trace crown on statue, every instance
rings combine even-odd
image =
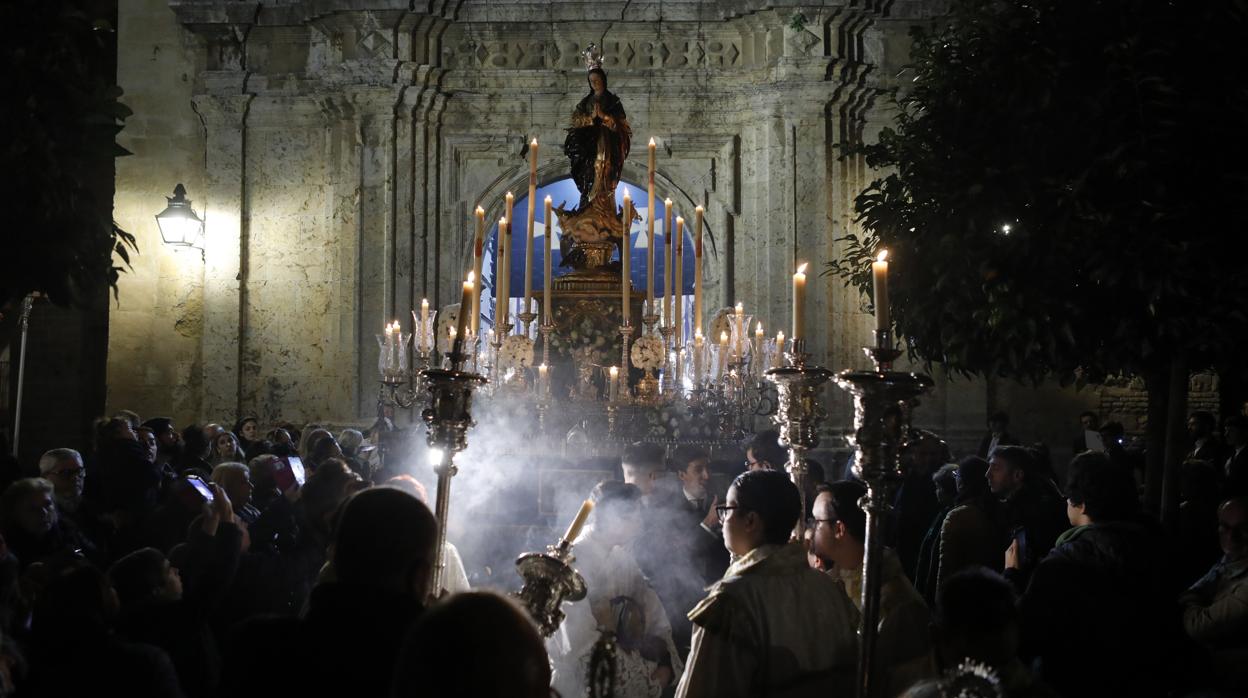
[[[603,55],[601,51],[595,43],[590,43],[580,55],[584,60],[587,71],[595,69],[602,69]]]

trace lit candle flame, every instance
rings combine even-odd
[[[539,144],[535,136],[531,141],[530,145],[532,146],[536,146]]]
[[[885,262],[887,257],[888,252],[886,248],[885,250],[880,251],[877,257],[877,262]]]
[[[477,215],[482,216],[484,216],[485,212],[484,208],[478,205],[475,210]]]
[[[654,137],[649,138],[649,146],[653,148],[656,144]]]
[[[808,263],[802,263],[797,269],[797,274],[805,274],[806,269],[808,265]]]
[[[550,195],[547,195],[545,198],[545,202],[548,204],[552,202],[552,199]]]
[[[473,284],[475,280],[475,271],[470,270],[467,275],[467,279],[466,280],[468,284]]]

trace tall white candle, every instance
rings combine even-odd
[[[509,282],[511,261],[510,256],[510,227],[508,219],[504,218],[499,220],[498,235],[498,253],[495,273],[496,277],[496,333],[499,338],[505,337],[503,329],[508,320],[509,306]]]
[[[735,355],[739,358],[744,357],[744,344],[747,340],[744,322],[744,308],[742,302],[738,302],[735,307],[735,313],[736,341],[733,350]]]
[[[630,324],[631,302],[631,236],[630,232],[632,219],[632,209],[631,196],[629,191],[626,187],[623,196],[623,205],[621,253],[621,286],[622,316],[624,325]]]
[[[552,269],[552,261],[554,245],[553,238],[552,205],[552,198],[548,194],[544,200],[544,220],[546,247],[544,258],[543,301],[543,324],[552,324],[552,290],[553,286]]]
[[[654,218],[656,213],[655,190],[656,148],[655,140],[651,136],[648,146],[648,198],[647,221],[647,278],[646,287],[647,313],[654,313],[654,289],[655,283],[654,276],[655,254],[654,250],[655,240],[655,223]]]
[[[618,400],[619,382],[619,366],[611,366],[609,369],[609,401],[614,403]]]
[[[478,205],[474,211],[476,222],[476,232],[474,243],[473,271],[476,279],[481,279],[486,228],[485,223],[485,209]],[[477,284],[474,288],[471,311],[472,315],[471,325],[474,337],[479,336],[480,310],[480,298],[481,284]],[[433,339],[432,335],[429,340],[432,349]]]
[[[891,316],[889,303],[888,282],[888,271],[887,250],[881,250],[876,261],[872,263],[876,330],[889,330],[891,325]]]
[[[679,348],[683,346],[683,264],[683,239],[684,219],[678,216],[676,219],[674,249],[674,270],[673,325],[675,329],[674,339],[675,347]]]
[[[471,308],[471,303],[475,288],[475,273],[470,270],[465,281],[463,282],[460,309],[455,330],[455,341],[452,347],[452,354],[462,354],[462,343],[471,331],[469,319],[464,311]]]
[[[529,155],[530,173],[528,195],[528,213],[526,235],[524,286],[523,312],[530,312],[530,300],[532,293],[532,262],[534,250],[534,232],[536,205],[537,168],[538,142],[534,137],[529,146]]]
[[[796,272],[793,276],[792,303],[792,338],[795,342],[804,338],[804,318],[805,296],[806,276],[805,271],[808,265],[804,263],[798,267]]]
[[[427,339],[426,329],[429,319],[429,303],[427,298],[421,300],[421,308],[419,322],[419,326],[416,332],[418,339],[417,350],[425,350]],[[470,297],[468,307],[471,308],[471,299]]]
[[[664,200],[665,210],[665,255],[663,311],[662,325],[670,327],[671,321],[672,268],[673,260],[672,242],[674,238],[674,222],[675,214],[672,200],[668,197]]]
[[[694,253],[695,257],[694,272],[694,301],[695,329],[700,331],[703,327],[702,272],[703,252],[703,240],[702,235],[704,208],[699,204],[695,209]]]

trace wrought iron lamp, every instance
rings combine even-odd
[[[200,249],[201,255],[204,251],[203,239],[204,235],[204,222],[193,209],[190,200],[186,198],[186,190],[183,184],[177,183],[172,197],[167,197],[167,207],[155,216],[162,239],[168,245]]]

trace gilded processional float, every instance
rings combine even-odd
[[[812,363],[804,336],[806,263],[793,270],[791,333],[765,337],[762,321],[746,314],[742,303],[716,312],[706,326],[702,294],[703,208],[696,206],[692,225],[693,283],[692,318],[684,318],[685,222],[665,200],[665,244],[657,251],[654,216],[646,216],[646,282],[641,292],[631,285],[632,229],[639,218],[628,190],[617,207],[621,170],[631,150],[632,133],[622,101],[608,89],[601,53],[592,43],[583,54],[590,91],[575,107],[563,148],[580,198],[572,208],[546,198],[542,290],[532,289],[537,189],[537,140],[528,143],[530,170],[527,215],[517,227],[510,191],[498,224],[493,325],[482,332],[482,276],[486,237],[485,210],[475,209],[474,267],[466,272],[459,304],[434,311],[425,300],[408,333],[395,320],[379,335],[380,409],[422,406],[432,469],[437,478],[435,514],[439,522],[439,549],[444,547],[457,457],[474,440],[491,441],[495,435],[470,430],[480,421],[523,440],[534,436],[586,452],[617,452],[624,443],[641,440],[665,444],[737,444],[764,419],[772,420],[790,454],[786,469],[806,499],[808,452],[819,444],[819,429],[827,414],[821,402],[825,385],[831,380],[854,396],[854,473],[867,483],[868,536],[864,567],[861,690],[868,690],[879,608],[881,529],[901,477],[897,457],[910,432],[907,424],[888,429],[883,420],[885,410],[929,388],[928,377],[891,369],[900,352],[894,347],[887,301],[888,262],[883,251],[873,265],[876,317],[875,341],[865,349],[874,369],[836,373]],[[517,595],[548,637],[563,621],[562,604],[585,598],[586,584],[576,571],[573,544],[593,507],[585,501],[565,533],[544,551],[521,554],[515,563],[522,583]],[[514,314],[509,274],[523,230],[524,288]],[[647,211],[655,212],[655,141],[648,141]],[[552,274],[555,219],[562,231],[558,243],[565,274]],[[430,593],[437,596],[444,587],[444,565],[438,564]],[[655,279],[655,253],[666,255],[662,280]],[[804,516],[794,533],[801,540]]]

